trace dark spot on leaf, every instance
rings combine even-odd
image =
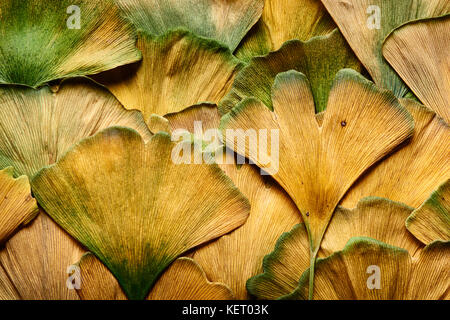
[[[309,212],[306,212],[306,216],[309,217]]]
[[[341,121],[341,126],[344,127],[348,124],[347,123],[344,119],[344,121]]]

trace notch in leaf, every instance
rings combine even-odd
[[[270,53],[265,56],[252,59],[237,75],[229,92],[219,103],[219,109],[222,114],[228,113],[238,103],[248,97],[256,97],[272,110],[271,88],[278,73],[293,70],[299,71],[306,75],[309,80],[315,103],[317,113],[324,111],[326,107],[329,92],[337,72],[344,68],[350,68],[359,72],[363,68],[337,28],[328,35],[315,37],[307,41],[292,40],[284,43],[279,50]]]

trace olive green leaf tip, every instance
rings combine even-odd
[[[340,70],[339,70],[336,75],[334,79],[334,85],[344,81],[353,81],[358,82],[367,86],[367,87],[376,88],[373,82],[366,78],[360,73],[350,68],[344,68]],[[380,90],[382,89],[377,89]]]
[[[280,261],[281,255],[286,243],[296,236],[300,232],[304,232],[305,228],[305,223],[299,223],[294,226],[291,230],[282,234],[277,241],[274,248],[272,252],[266,255],[263,259],[263,272],[248,279],[246,284],[247,290],[251,295],[256,296],[258,295],[258,288],[260,284],[272,279],[273,275],[273,267],[274,263]]]
[[[357,250],[361,251],[377,249],[379,247],[386,249],[394,250],[400,252],[408,254],[408,252],[402,248],[396,247],[372,238],[366,237],[354,237],[349,239],[345,246],[341,252],[344,253],[352,252],[353,250]]]

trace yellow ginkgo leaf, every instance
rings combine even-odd
[[[17,179],[13,178],[13,167],[9,167],[3,170],[0,170],[0,244],[4,242],[20,225],[26,224],[32,220],[38,212],[38,207],[36,201],[31,195],[31,190],[28,178],[26,176],[22,176]]]
[[[55,162],[74,144],[80,140],[110,126],[123,126],[135,129],[147,140],[152,136],[140,113],[136,111],[128,111],[106,90],[85,79],[65,80],[55,94],[48,86],[36,90],[20,87],[0,86],[0,169],[9,166],[14,167],[15,176],[24,175],[31,177],[43,167]]]
[[[257,24],[252,28],[236,50],[236,55],[241,59],[248,61],[254,56],[267,54],[271,51],[278,50],[286,41],[294,39],[305,41],[315,36],[324,35],[332,31],[336,26],[324,7],[319,0],[265,0],[264,9],[261,17]]]
[[[159,36],[171,30],[182,28],[200,36],[218,41],[229,47],[232,52],[234,50],[251,27],[255,24],[261,15],[264,4],[264,0],[242,0],[238,1],[218,0],[144,0],[116,0],[125,17],[139,30],[142,30],[148,34]]]
[[[383,41],[393,29],[409,21],[424,18],[435,17],[443,15],[450,12],[450,2],[447,0],[399,0],[322,0],[322,2],[334,20],[356,54],[368,71],[377,85],[383,88],[393,91],[395,96],[399,98],[405,97],[409,90],[402,80],[383,57],[382,50]],[[417,37],[409,40],[412,41],[417,41]]]
[[[449,124],[450,122],[450,58],[448,52],[450,52],[450,14],[442,17],[422,20],[409,23],[393,31],[384,42],[383,51],[383,55],[420,100],[428,107],[432,109]]]
[[[256,275],[262,271],[261,261],[272,249],[281,234],[290,230],[293,226],[301,221],[301,217],[295,205],[289,197],[277,183],[269,178],[265,180],[261,175],[257,167],[245,164],[238,168],[235,163],[219,165],[223,170],[250,201],[251,207],[249,218],[243,226],[229,234],[224,236],[217,240],[206,245],[195,252],[194,258],[203,268],[210,279],[228,284],[238,299],[249,299],[246,287],[246,281],[251,277]]]
[[[74,264],[78,261],[84,252],[80,245],[42,211],[37,218],[10,238],[0,252],[0,299],[51,300],[76,300],[78,297],[74,288],[80,284],[79,273]]]
[[[400,99],[401,104],[407,109],[414,118],[415,128],[412,138],[398,150],[372,168],[353,185],[343,199],[341,205],[349,208],[355,206],[359,199],[368,196],[378,196],[404,203],[415,208],[421,205],[437,187],[450,177],[450,127],[431,110],[410,99]]]
[[[233,148],[239,153],[244,152],[245,156],[272,175],[288,193],[296,204],[301,213],[309,235],[312,264],[319,248],[321,240],[335,208],[348,189],[364,171],[391,152],[396,147],[412,135],[414,124],[410,115],[390,92],[382,91],[351,69],[344,69],[337,74],[329,96],[328,102],[321,126],[317,122],[313,97],[307,79],[303,74],[294,71],[278,74],[272,89],[273,112],[255,98],[248,98],[239,104],[228,114],[222,118],[221,128],[227,147]],[[264,134],[270,136],[270,143],[261,143]],[[267,145],[273,146],[269,152]]]
[[[352,238],[343,250],[338,252],[327,258],[317,260],[315,278],[315,299],[340,300],[436,300],[449,298],[448,289],[450,285],[449,269],[450,253],[450,242],[434,242],[422,250],[418,257],[412,258],[407,251],[369,238]],[[298,288],[284,299],[306,299],[308,295],[308,281],[309,273],[305,272],[300,279]]]
[[[350,238],[360,236],[369,237],[404,249],[414,256],[419,252],[423,245],[412,236],[405,227],[405,220],[411,213],[413,209],[403,204],[380,198],[365,198],[360,201],[355,209],[351,210],[338,206],[324,236],[318,257],[326,257],[342,249]],[[274,251],[263,260],[264,273],[250,279],[247,284],[250,293],[261,299],[275,299],[289,294],[297,287],[299,278],[309,266],[309,258],[308,237],[304,224],[299,224],[279,239]]]
[[[406,225],[408,229],[414,236],[425,244],[429,244],[436,240],[450,241],[450,178],[434,192],[431,195],[419,208],[415,210],[407,220]]]
[[[172,155],[175,144],[166,133],[157,133],[146,144],[136,131],[126,128],[113,127],[105,130],[90,138],[86,138],[54,165],[39,172],[32,181],[33,191],[39,203],[53,219],[97,256],[116,277],[127,296],[132,299],[144,299],[163,270],[181,254],[192,248],[229,232],[243,224],[247,218],[249,211],[248,201],[216,165],[203,164],[197,165],[174,163]]]
[[[152,114],[163,115],[180,111],[192,105],[203,102],[217,103],[227,92],[232,84],[235,74],[241,69],[242,65],[231,53],[228,49],[213,41],[198,37],[186,31],[172,31],[157,37],[152,37],[141,32],[138,37],[137,47],[143,52],[143,60],[138,64],[122,67],[96,76],[95,80],[104,85],[112,92],[127,109],[137,109],[142,111],[147,122]]]

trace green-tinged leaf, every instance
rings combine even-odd
[[[319,0],[265,0],[264,10],[260,19],[256,25],[252,28],[236,50],[237,57],[245,61],[249,61],[252,57],[266,54],[272,51],[278,50],[286,41],[294,39],[305,41],[315,36],[324,35],[332,31],[336,26],[331,18]]]
[[[181,254],[192,248],[229,232],[243,224],[247,218],[249,211],[248,201],[216,165],[201,164],[197,165],[175,163],[171,156],[175,145],[166,133],[157,133],[146,144],[136,131],[126,128],[112,127],[83,140],[54,165],[39,172],[32,181],[32,189],[39,203],[53,219],[99,258],[115,276],[127,296],[132,299],[144,299],[162,272]]]
[[[118,9],[111,0],[60,0],[56,1],[32,0],[1,0],[0,8],[0,84],[19,84],[34,87],[38,87],[45,83],[56,79],[93,74],[97,73],[140,60],[141,55],[135,47],[135,37],[131,29],[124,19],[120,17]]]
[[[206,277],[205,273],[198,263],[190,258],[182,257],[175,260],[167,269],[158,280],[148,296],[146,300],[232,300],[234,297],[230,289],[223,284],[210,282]],[[92,254],[89,253],[84,255],[78,264],[83,285],[76,291],[82,300],[125,300],[126,297],[117,281],[108,269]]]

